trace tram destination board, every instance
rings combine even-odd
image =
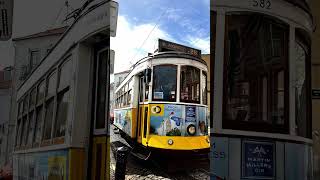
[[[12,34],[12,25],[13,7],[13,0],[0,0],[0,41],[5,41],[10,39]]]
[[[161,52],[172,51],[176,51],[186,53],[196,57],[201,58],[201,50],[196,49],[182,45],[171,42],[161,39],[159,39],[158,46],[158,51]]]

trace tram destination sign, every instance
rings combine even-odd
[[[275,163],[274,158],[275,160],[274,149],[274,143],[270,142],[260,142],[248,140],[246,140],[242,142],[242,178],[251,179],[274,179],[275,175]]]
[[[161,39],[159,39],[158,46],[158,51],[161,52],[172,51],[176,51],[186,53],[196,57],[201,58],[201,50],[200,50],[186,46],[178,44]]]
[[[0,0],[0,41],[6,41],[10,39],[12,35],[12,30],[13,4],[13,0]]]

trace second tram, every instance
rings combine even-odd
[[[133,67],[131,71],[116,90],[116,94],[114,115],[114,125],[134,141],[144,147],[171,150],[209,150],[210,146],[208,133],[209,129],[209,121],[207,101],[207,66],[205,61],[198,57],[193,56],[189,54],[175,51],[159,52],[148,56],[137,62]]]

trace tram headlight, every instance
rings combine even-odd
[[[173,140],[171,139],[169,139],[168,142],[169,145],[172,145],[173,144]]]
[[[187,127],[187,132],[188,134],[193,136],[194,135],[196,134],[196,129],[195,125],[191,124]]]

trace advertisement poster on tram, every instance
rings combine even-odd
[[[151,119],[150,117],[151,128],[150,133],[165,136],[165,135],[170,136],[181,136],[182,128],[183,124],[182,111],[182,107],[179,105],[175,105],[165,104],[167,105],[160,104],[156,104],[151,107]]]
[[[128,134],[131,134],[131,128],[132,114],[132,110],[130,109],[122,109],[124,110],[119,110],[115,111],[115,124],[119,127],[125,132]]]
[[[160,104],[154,104],[151,106],[150,127],[150,133],[163,136],[186,136],[188,135],[187,131],[187,127],[190,125],[196,127],[196,133],[199,135],[206,135],[208,130],[206,122],[207,115],[206,108],[204,107],[188,106],[182,105],[164,104],[166,105]]]
[[[247,141],[243,141],[242,158],[242,176],[243,178],[252,179],[257,179],[261,178],[268,179],[274,179],[275,175],[274,158],[275,158],[274,153],[274,145],[273,143],[265,142]]]
[[[67,171],[67,166],[68,150],[60,150],[58,151],[47,152],[39,153],[34,153],[27,155],[21,154],[23,155],[16,155],[14,163],[14,167],[16,167],[17,172],[14,173],[18,179],[22,178],[22,179],[27,177],[42,180],[66,180],[68,172]]]
[[[56,156],[52,157],[49,157],[48,160],[48,179],[51,180],[66,180],[66,157],[64,156]]]

